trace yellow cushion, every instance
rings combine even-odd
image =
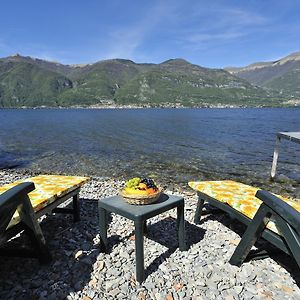
[[[63,196],[81,186],[90,179],[87,177],[73,176],[51,175],[41,175],[39,176],[33,177],[20,180],[14,182],[0,187],[0,195],[6,191],[20,183],[27,182],[33,182],[35,185],[35,190],[34,190],[28,194],[29,197],[34,210],[36,212],[53,202],[58,198]],[[10,226],[19,222],[19,216],[17,212],[13,216]]]
[[[229,205],[246,216],[252,219],[256,213],[262,202],[262,201],[255,197],[256,192],[260,189],[248,185],[233,181],[229,180],[223,181],[211,181],[189,182],[189,186],[195,190],[203,193],[221,202]],[[291,206],[300,212],[300,202],[296,200],[291,199],[274,194],[276,196],[286,202]],[[278,233],[277,229],[273,221],[268,223],[267,227],[277,233]]]

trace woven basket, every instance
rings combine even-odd
[[[130,204],[137,205],[145,205],[153,203],[158,200],[162,192],[162,189],[160,188],[157,189],[159,190],[155,193],[150,195],[137,195],[129,194],[127,193],[123,190],[120,191],[120,195],[123,197],[124,201]]]

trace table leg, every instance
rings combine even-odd
[[[136,258],[136,278],[139,283],[142,283],[144,279],[144,240],[143,233],[144,221],[137,220],[134,222],[135,226],[135,238]]]
[[[146,235],[148,234],[147,225],[147,220],[145,220],[143,224],[143,234]]]
[[[184,211],[184,203],[183,205],[179,205],[177,208],[177,225],[178,235],[179,247],[180,251],[184,251],[187,250],[187,247],[185,239],[185,230]]]
[[[276,174],[277,162],[279,154],[280,141],[281,141],[280,137],[278,136],[277,135],[276,142],[276,143],[273,156],[273,161],[271,171],[271,179],[273,180]]]
[[[99,214],[99,218],[100,236],[101,250],[105,252],[106,252],[108,248],[107,231],[107,214],[106,210],[100,207],[98,209]]]
[[[80,221],[80,206],[79,197],[79,193],[78,193],[73,196],[73,218],[74,222]]]

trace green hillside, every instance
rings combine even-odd
[[[130,60],[118,59],[107,60],[85,65],[63,65],[59,63],[15,55],[10,57],[0,59],[0,107],[8,107],[67,106],[114,105],[167,106],[216,106],[220,105],[249,106],[281,106],[284,99],[280,93],[252,85],[247,81],[220,69],[209,69],[194,65],[182,59],[174,59],[158,64],[137,64]]]
[[[37,106],[57,106],[58,104],[57,100],[60,94],[69,89],[72,89],[72,81],[66,77],[55,72],[46,70],[32,63],[23,61],[19,62],[7,61],[9,62],[0,61],[0,107],[15,107],[28,106],[32,107]]]
[[[66,65],[61,64],[57,62],[53,62],[27,56],[22,56],[18,54],[4,58],[0,58],[0,62],[21,63],[21,62],[26,63],[32,64],[46,70],[55,72],[59,73],[63,75],[68,75],[71,71],[75,69],[75,67],[74,66]]]
[[[269,88],[278,90],[283,93],[288,94],[290,94],[300,99],[300,62],[299,60],[296,64],[295,62],[293,69],[279,76],[275,76],[270,80],[266,82],[265,82],[264,86]]]
[[[60,96],[60,101],[62,105],[69,105],[74,104],[74,101],[79,104],[85,99],[85,104],[94,104],[100,101],[105,101],[113,99],[117,89],[118,89],[137,75],[140,71],[132,61],[126,60],[119,60],[108,60],[83,67],[74,69],[68,74],[73,83],[73,89],[64,91]]]
[[[153,105],[159,105],[164,102],[167,103],[177,103],[186,106],[194,106],[225,105],[245,105],[249,106],[266,105],[278,105],[280,102],[273,97],[274,95],[245,81],[238,78],[221,69],[208,69],[193,65],[183,60],[169,60],[146,71],[140,74],[118,89],[115,97],[116,101],[122,104],[137,103],[141,105],[150,103]]]

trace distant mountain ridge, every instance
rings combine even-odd
[[[300,59],[300,52],[295,52],[281,59],[275,61],[265,62],[259,62],[253,63],[247,66],[243,67],[230,67],[224,68],[231,73],[236,73],[248,70],[253,70],[266,67],[282,65],[286,63],[287,62],[295,61],[299,61]]]
[[[0,107],[37,107],[44,106],[55,107],[116,105],[151,106],[177,106],[196,107],[219,106],[282,106],[287,98],[282,93],[254,85],[239,76],[239,72],[235,73],[231,70],[205,68],[191,63],[183,59],[171,59],[159,64],[145,63],[136,63],[130,60],[122,59],[105,60],[90,64],[80,65],[65,65],[36,58],[25,57],[18,54],[0,59]]]
[[[269,62],[261,62],[252,64],[244,67],[236,68],[226,68],[226,70],[232,74],[244,79],[245,79],[251,83],[259,86],[276,90],[283,94],[287,97],[294,97],[300,100],[300,52],[295,52],[281,59],[275,61]]]

